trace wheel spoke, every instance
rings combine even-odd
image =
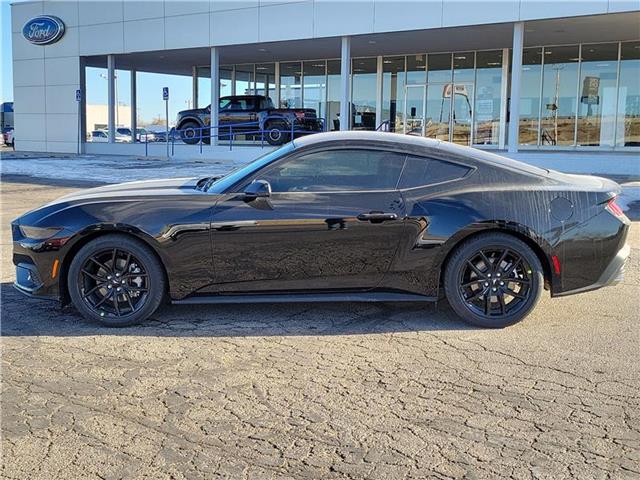
[[[112,272],[116,273],[116,267],[117,253],[117,249],[113,249],[111,261],[111,266]]]
[[[522,257],[518,257],[507,270],[504,271],[504,275],[508,277],[509,276],[512,274],[517,267],[522,261]]]
[[[476,279],[474,280],[469,282],[462,285],[461,284],[461,288],[467,288],[475,284],[482,283],[483,281],[483,279]]]
[[[493,264],[481,249],[480,252],[479,252],[482,259],[485,264],[486,268],[486,270],[491,271],[493,271]]]
[[[92,256],[88,259],[93,262],[97,265],[102,269],[108,272],[112,271],[106,266],[106,265],[102,263],[93,256]]]
[[[112,291],[103,296],[103,297],[100,301],[93,305],[96,309],[105,302],[107,301],[112,294],[113,293]]]
[[[488,316],[490,316],[491,308],[491,295],[487,292],[486,296],[485,294],[484,309],[484,314]]]
[[[503,292],[499,292],[499,293],[497,296],[500,307],[501,313],[503,316],[506,312],[506,307],[504,299],[504,295]]]
[[[100,283],[96,285],[87,292],[86,291],[83,295],[83,298],[87,298],[89,296],[93,293],[100,288],[104,286],[104,283]]]
[[[471,302],[476,300],[482,297],[484,293],[484,289],[479,289],[475,294],[470,297],[465,299],[467,302]]]
[[[470,266],[473,271],[480,277],[484,278],[485,276],[485,274],[481,271],[469,260],[466,261],[466,262],[468,266]]]
[[[120,313],[119,306],[118,295],[114,292],[112,295],[112,299],[116,315],[117,317],[121,316]]]
[[[142,292],[140,293],[148,292],[148,290],[147,288],[131,286],[127,286],[125,287],[128,292]]]
[[[128,252],[127,251],[127,256],[125,262],[125,264],[122,270],[123,276],[124,278],[124,274],[127,274],[130,263],[131,258],[131,254]]]
[[[516,292],[511,289],[507,288],[505,289],[505,293],[515,298],[522,300],[526,300],[527,297],[526,296]]]
[[[507,249],[505,249],[499,259],[496,264],[496,270],[500,271],[502,262],[506,260],[507,255],[509,254],[509,250]]]
[[[103,283],[106,279],[103,277],[98,276],[82,268],[81,273],[89,277],[97,282],[99,282]]]
[[[506,277],[505,282],[510,283],[516,283],[524,285],[530,285],[531,282],[528,280],[515,277],[510,277],[512,278],[507,278]]]
[[[127,301],[132,313],[135,311],[135,307],[133,305],[129,292],[126,290],[124,290],[124,295]]]

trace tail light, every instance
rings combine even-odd
[[[615,216],[618,217],[623,217],[624,213],[621,207],[616,203],[617,197],[612,197],[607,203],[606,209]]]

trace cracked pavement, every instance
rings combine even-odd
[[[632,257],[623,284],[582,295],[551,300],[546,293],[535,312],[521,324],[499,331],[474,329],[457,320],[447,304],[323,304],[191,306],[165,306],[142,326],[113,330],[88,323],[71,307],[61,310],[53,304],[25,298],[10,288],[14,278],[8,222],[25,211],[76,189],[70,185],[30,179],[28,183],[2,183],[2,465],[0,477],[10,479],[92,478],[179,479],[371,479],[466,478],[563,479],[638,478],[640,474],[640,330],[640,224],[634,223],[631,235]]]

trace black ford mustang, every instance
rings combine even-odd
[[[386,133],[346,132],[320,134],[294,141],[221,178],[185,179],[136,182],[96,188],[69,195],[20,217],[13,223],[15,286],[26,294],[70,302],[85,316],[111,326],[127,325],[147,319],[167,297],[174,303],[357,301],[435,301],[443,292],[454,310],[467,322],[486,327],[503,327],[519,321],[531,311],[546,287],[553,297],[587,291],[617,282],[629,252],[626,239],[630,223],[615,202],[620,186],[602,178],[562,174],[537,168],[474,149],[419,138]]]

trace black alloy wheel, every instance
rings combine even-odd
[[[454,310],[467,322],[484,327],[500,328],[519,322],[532,310],[540,297],[544,281],[542,268],[538,258],[528,245],[516,238],[505,234],[495,233],[481,235],[466,242],[455,252],[446,267],[445,278],[445,289],[449,302]]]
[[[119,235],[108,235],[90,242],[81,249],[72,261],[68,279],[70,295],[75,306],[84,316],[110,326],[125,326],[140,322],[153,313],[161,302],[164,291],[164,275],[157,259],[147,246],[134,239]]]

